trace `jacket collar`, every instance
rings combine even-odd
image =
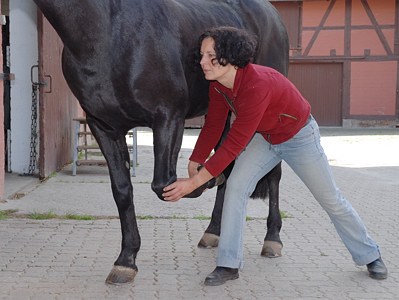
[[[234,100],[237,96],[241,86],[243,79],[245,73],[248,68],[249,64],[243,68],[238,68],[237,71],[235,78],[234,83],[233,91],[216,81],[214,83],[217,88],[224,93],[225,93],[232,96],[232,97]]]

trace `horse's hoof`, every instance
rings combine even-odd
[[[198,247],[201,248],[205,248],[209,249],[218,246],[219,238],[217,235],[208,233],[204,233],[203,236],[198,244]]]
[[[264,244],[262,249],[261,256],[263,256],[271,258],[276,258],[282,256],[282,250],[283,246],[281,243],[274,241],[264,241]]]
[[[222,173],[215,178],[210,179],[210,180],[190,193],[184,196],[183,198],[196,198],[202,195],[202,194],[205,190],[210,189],[214,187],[218,186],[224,183],[225,179],[225,177],[223,173]]]
[[[224,183],[226,179],[225,178],[224,174],[222,173],[220,174],[215,178],[214,177],[214,181],[209,181],[209,185],[208,188],[212,188],[220,185]]]
[[[117,285],[121,285],[133,282],[134,279],[137,273],[137,270],[131,268],[120,266],[114,266],[108,276],[106,280],[107,285],[108,284]]]

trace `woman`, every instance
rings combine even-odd
[[[200,36],[200,44],[201,66],[207,80],[211,81],[209,90],[210,102],[206,120],[190,159],[188,167],[189,178],[178,180],[164,189],[164,199],[168,201],[176,201],[219,174],[235,159],[235,164],[226,184],[226,188],[216,268],[205,280],[205,285],[222,285],[225,281],[239,278],[238,270],[243,268],[243,235],[245,226],[247,201],[255,188],[258,181],[283,159],[288,164],[305,184],[328,214],[341,238],[358,265],[367,265],[370,277],[377,279],[387,279],[387,270],[381,258],[378,245],[372,240],[358,215],[336,186],[329,164],[320,143],[320,136],[317,123],[310,114],[311,107],[291,82],[278,72],[270,68],[250,63],[254,55],[256,47],[256,40],[244,31],[229,27],[221,27],[208,30]],[[236,118],[226,139],[210,159],[206,160],[221,136],[229,109],[235,114]],[[204,166],[198,171],[200,165]]]

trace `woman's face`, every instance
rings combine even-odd
[[[200,53],[202,57],[200,63],[200,64],[207,80],[214,80],[218,81],[223,84],[226,80],[226,79],[230,77],[231,65],[223,66],[219,64],[216,58],[216,53],[214,49],[215,42],[213,38],[206,38],[202,41]]]

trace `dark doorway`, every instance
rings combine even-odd
[[[343,68],[342,64],[338,63],[291,63],[288,77],[310,103],[312,107],[312,114],[321,126],[342,126],[342,103],[343,95],[342,91],[343,81]]]
[[[10,171],[9,163],[9,151],[12,149],[9,149],[9,144],[11,125],[11,106],[10,91],[11,87],[10,80],[4,80],[4,92],[3,96],[4,114],[4,122],[5,154],[5,171],[8,172]],[[8,9],[8,1],[2,1],[2,12],[6,19],[6,24],[2,26],[2,42],[3,64],[3,68],[2,73],[6,74],[10,74],[10,21]]]

